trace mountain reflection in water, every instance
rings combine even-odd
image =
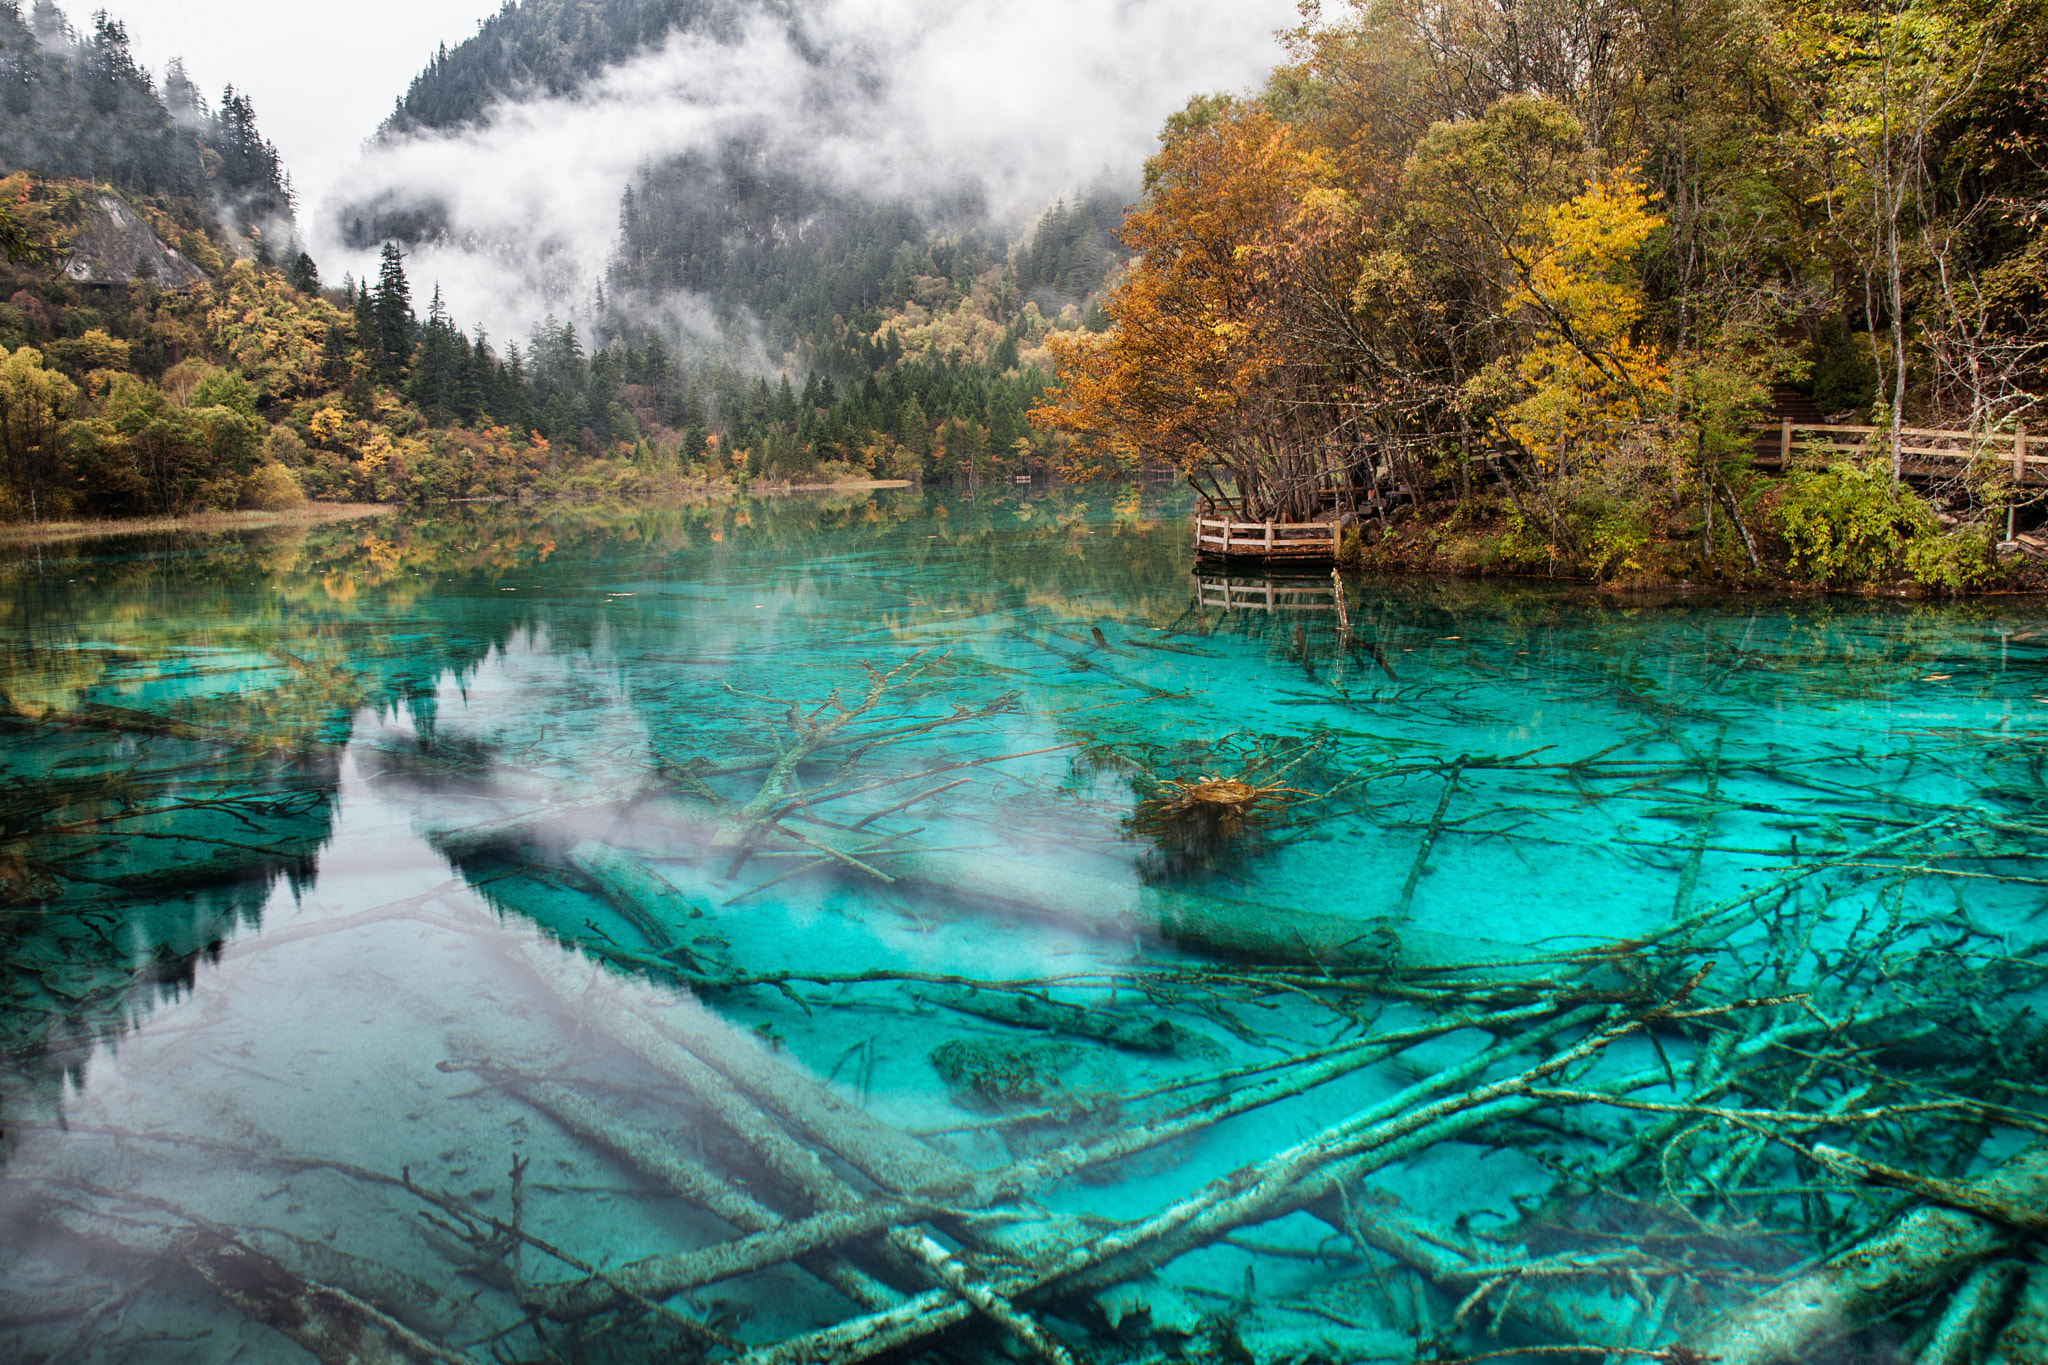
[[[1396,1359],[1531,1346],[1716,1344],[1714,1317],[1881,1224],[1893,1198],[1815,1165],[1814,1142],[1949,1181],[2011,1158],[2037,1121],[2048,630],[2036,605],[1608,598],[1543,585],[1354,584],[1341,621],[1328,583],[1211,582],[1192,576],[1178,494],[908,491],[636,509],[555,506],[17,554],[0,575],[5,840],[0,845],[0,1353],[11,1359],[844,1360],[936,1347],[951,1355]]]

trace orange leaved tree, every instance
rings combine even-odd
[[[1170,121],[1163,150],[1147,165],[1148,199],[1124,221],[1123,242],[1138,255],[1103,306],[1111,324],[1105,332],[1063,331],[1047,339],[1059,367],[1057,385],[1031,416],[1034,423],[1087,437],[1074,472],[1097,473],[1151,459],[1171,462],[1216,502],[1253,518],[1314,515],[1343,458],[1329,431],[1330,389],[1318,381],[1323,361],[1308,341],[1319,299],[1344,314],[1351,289],[1343,274],[1357,253],[1342,248],[1353,214],[1326,156],[1295,126],[1275,118],[1264,107],[1219,98],[1196,101]]]

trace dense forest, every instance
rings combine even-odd
[[[657,333],[587,345],[573,324],[549,319],[500,350],[480,333],[466,334],[434,293],[419,310],[397,245],[386,245],[378,278],[322,290],[308,260],[271,266],[195,211],[138,195],[132,201],[161,236],[213,275],[205,284],[173,291],[144,275],[120,284],[76,285],[56,265],[99,215],[106,187],[17,173],[0,180],[0,201],[21,230],[21,253],[0,271],[0,458],[9,515],[21,519],[288,505],[306,496],[386,500],[624,492],[694,480],[977,477],[1046,466],[1056,443],[1025,424],[1045,372],[1026,363],[1051,327],[1032,310],[1005,325],[977,318],[996,338],[986,359],[963,361],[960,346],[904,345],[989,299],[971,293],[933,323],[924,312],[865,316],[876,336],[848,334],[833,358],[848,380],[814,369],[800,383],[727,365],[684,369]]]
[[[1306,18],[1263,89],[1197,98],[1168,121],[1136,207],[1110,186],[1062,200],[1015,242],[990,224],[971,190],[947,202],[871,199],[830,185],[756,131],[642,167],[620,201],[618,246],[588,309],[503,341],[463,328],[430,282],[407,279],[404,231],[383,234],[379,277],[326,284],[291,240],[290,183],[246,99],[230,89],[210,107],[174,67],[159,90],[105,15],[79,33],[52,6],[0,6],[8,98],[35,114],[0,131],[7,246],[0,325],[10,397],[5,425],[9,515],[163,511],[303,495],[421,500],[619,488],[700,479],[970,478],[1055,469],[1071,478],[1169,463],[1211,497],[1255,516],[1306,517],[1365,507],[1346,551],[1360,563],[1627,579],[1804,577],[1841,583],[1909,578],[1948,589],[2012,579],[2009,534],[2041,525],[2040,494],[1990,458],[1940,479],[1912,478],[1905,452],[1925,426],[1979,433],[1986,451],[2008,449],[2048,387],[2043,89],[2044,0],[1910,0],[1866,13],[1783,0],[1463,2],[1452,6],[1378,3]],[[461,125],[497,100],[572,86],[681,26],[727,24],[733,13],[701,5],[528,1],[433,58],[382,135]],[[74,283],[60,267],[106,213],[113,194],[208,276],[204,285]],[[1779,471],[1757,468],[1756,427],[1787,406],[1876,431],[1860,450],[1805,452]],[[671,297],[705,300],[729,342],[712,350],[659,320]]]
[[[0,2],[0,166],[108,184],[122,191],[207,204],[255,238],[258,250],[284,258],[296,252],[291,185],[276,148],[260,134],[251,102],[230,85],[212,107],[176,62],[169,67],[161,89],[133,58],[125,27],[102,10],[94,15],[90,32],[81,32],[48,0],[25,7],[17,0]]]
[[[1249,96],[1198,98],[1170,121],[1123,239],[1139,260],[1106,302],[1110,329],[1054,339],[1062,383],[1038,421],[1090,436],[1095,468],[1171,459],[1215,497],[1255,516],[1315,516],[1334,488],[1380,494],[1354,552],[1366,561],[1641,579],[1759,575],[1768,561],[1826,581],[1912,577],[1951,588],[1993,579],[2001,534],[2039,523],[2038,490],[2015,486],[2000,458],[1915,490],[1901,477],[1915,428],[1965,429],[2002,453],[2048,391],[2048,227],[2045,223],[2048,7],[2037,0],[1899,0],[1859,7],[1786,0],[1468,0],[1446,5],[1393,0],[1310,17],[1291,37],[1293,59]],[[1753,467],[1755,424],[1785,402],[1809,402],[1837,423],[1878,427],[1861,460],[1821,453],[1774,479]]]
[[[444,44],[401,97],[380,132],[387,137],[423,128],[445,130],[477,122],[497,100],[568,94],[593,76],[680,31],[702,32],[723,40],[734,35],[741,13],[759,7],[726,0],[506,0],[501,10],[480,23],[478,33],[450,50]]]
[[[246,97],[229,88],[211,109],[174,64],[161,89],[133,59],[122,25],[102,14],[81,34],[51,5],[1,7],[10,81],[31,115],[0,132],[0,226],[10,256],[0,278],[0,450],[7,515],[25,519],[272,505],[307,497],[413,500],[624,490],[692,480],[982,477],[1057,463],[1063,438],[1034,432],[1025,418],[1049,374],[1048,334],[1104,321],[1087,303],[1122,257],[1113,235],[1123,200],[1105,189],[1053,208],[1010,256],[969,205],[946,231],[909,205],[826,194],[737,138],[718,165],[650,164],[622,199],[620,250],[582,325],[546,317],[523,339],[497,342],[458,323],[434,287],[409,280],[401,242],[384,240],[377,278],[324,283],[297,241],[289,179]],[[401,135],[405,119],[443,127],[491,98],[576,79],[709,10],[675,5],[553,6],[508,6],[470,41],[435,58],[384,135]],[[692,353],[631,303],[679,289],[709,297],[731,330],[763,341],[750,355]],[[125,211],[205,281],[182,288],[122,259],[75,278],[65,267],[104,252],[111,216]],[[813,222],[804,234],[780,230],[796,210]]]
[[[721,435],[724,460],[745,448],[750,471],[799,478],[853,466],[912,478],[1003,467],[1043,467],[1062,438],[1034,435],[1025,417],[1050,369],[1043,338],[1055,328],[1106,323],[1089,302],[1126,255],[1115,233],[1134,190],[1100,184],[1054,206],[1021,242],[991,220],[972,184],[918,199],[867,197],[814,165],[808,151],[760,124],[739,124],[711,145],[643,164],[620,198],[618,243],[576,337],[550,319],[524,350],[525,374],[542,376],[531,411],[518,418],[559,444],[588,432],[598,448],[640,435],[695,462],[706,436]],[[530,0],[503,8],[466,41],[438,52],[378,134],[387,140],[474,124],[496,103],[571,94],[607,69],[680,33],[736,40],[741,18],[760,6],[640,0],[577,4]],[[449,230],[440,204],[379,198],[343,210],[343,238],[357,248],[436,241]],[[709,307],[720,342],[666,322],[678,298]],[[779,16],[804,52],[801,17]]]

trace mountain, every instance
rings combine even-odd
[[[1279,50],[1272,31],[1295,17],[1288,0],[1257,0],[1224,9],[1196,0],[1136,0],[1107,12],[1094,0],[1049,0],[1035,8],[972,0],[936,7],[876,7],[844,0],[522,0],[430,57],[321,215],[339,252],[367,253],[397,241],[411,270],[500,335],[522,333],[544,314],[575,323],[584,344],[658,336],[691,369],[728,364],[745,371],[829,373],[844,386],[876,370],[852,359],[891,331],[910,360],[957,350],[961,363],[983,363],[1010,339],[1029,358],[1047,327],[1078,325],[1125,253],[1114,235],[1162,121],[1195,93],[1261,76]]]
[[[169,67],[161,91],[134,59],[124,25],[102,11],[95,14],[89,31],[79,32],[55,5],[42,0],[27,8],[14,0],[0,6],[0,170],[92,180],[125,191],[185,202],[228,225],[254,254],[266,249],[284,259],[297,251],[291,185],[275,146],[261,135],[251,102],[230,85],[212,108],[176,62]]]
[[[444,45],[414,80],[379,132],[386,137],[428,130],[451,130],[480,121],[492,104],[501,100],[569,94],[590,78],[677,32],[698,30],[729,42],[736,37],[743,5],[733,0],[510,0],[499,12],[483,21],[477,34],[451,51]]]
[[[625,64],[689,44],[698,64],[760,52],[766,28],[806,113],[794,121],[759,107],[736,111],[714,100],[706,133],[643,159],[620,187],[617,233],[602,271],[603,307],[557,297],[554,305],[586,314],[601,339],[665,330],[687,359],[752,356],[756,364],[823,368],[842,379],[863,377],[847,325],[868,317],[867,333],[920,300],[928,313],[972,294],[978,281],[1009,268],[1009,228],[988,211],[986,186],[971,175],[936,175],[882,194],[839,172],[811,134],[826,123],[871,120],[889,81],[875,50],[834,42],[828,16],[798,14],[765,0],[531,0],[504,8],[468,40],[431,58],[378,133],[386,148],[469,135],[549,100],[586,108]],[[1113,236],[1125,195],[1100,188],[1044,225],[1050,251],[1019,256],[1020,273],[988,290],[995,322],[1007,327],[1034,298],[1047,319],[1085,303],[1123,256]],[[439,184],[408,185],[363,196],[339,213],[343,244],[360,251],[394,240],[406,246],[502,253],[508,244],[476,230]],[[656,321],[680,297],[709,315],[711,340]]]
[[[471,279],[479,263],[519,274],[544,319],[520,354],[535,388],[534,424],[553,440],[686,432],[693,422],[750,452],[750,468],[794,470],[837,461],[926,476],[1042,445],[1024,418],[1049,377],[1043,341],[1052,329],[1102,323],[1088,304],[1125,257],[1115,235],[1131,191],[1106,181],[1026,220],[991,207],[987,158],[950,158],[902,108],[901,48],[886,34],[849,35],[829,4],[798,12],[765,0],[529,0],[506,6],[467,41],[434,54],[380,130],[369,164],[399,169],[381,186],[368,175],[334,215],[344,248],[361,251],[395,241],[423,280],[442,268]],[[475,163],[502,157],[509,178],[542,153],[557,126],[610,115],[636,130],[671,124],[682,131],[618,172],[616,221],[601,245],[564,239],[536,216],[492,224],[477,201],[509,196],[503,182],[480,194]],[[533,187],[544,206],[568,197],[574,168],[560,167],[564,180]],[[895,139],[919,154],[877,164],[871,150]]]

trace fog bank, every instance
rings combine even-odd
[[[479,128],[392,140],[369,149],[311,214],[316,252],[328,280],[374,272],[374,250],[345,248],[342,231],[364,205],[439,206],[446,231],[411,248],[408,272],[421,303],[438,283],[452,313],[500,338],[521,337],[543,313],[577,316],[602,273],[617,235],[620,195],[641,163],[716,145],[739,131],[761,134],[817,177],[873,198],[940,196],[974,181],[999,221],[1018,230],[1057,195],[1106,173],[1132,182],[1164,118],[1196,93],[1254,85],[1282,55],[1274,31],[1297,19],[1291,0],[1048,0],[1032,7],[986,0],[828,0],[795,19],[763,10],[728,44],[685,32],[565,97],[498,104]],[[686,330],[709,326],[708,313],[678,298],[666,310]]]

